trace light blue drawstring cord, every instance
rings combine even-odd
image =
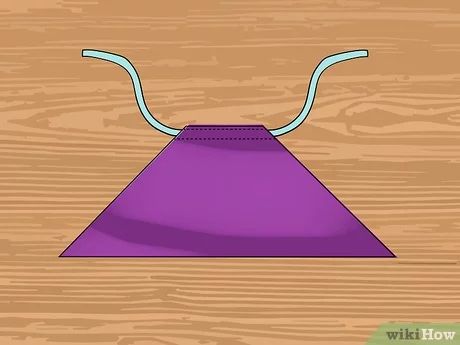
[[[165,125],[160,122],[151,114],[146,105],[143,95],[141,83],[137,72],[128,59],[120,55],[97,50],[84,49],[82,52],[82,57],[91,57],[115,63],[125,69],[129,74],[133,84],[136,101],[143,117],[151,126],[163,133],[173,136],[179,134],[180,130]],[[356,50],[335,54],[327,57],[322,60],[315,69],[311,78],[305,103],[299,115],[292,121],[286,125],[278,128],[269,130],[273,136],[280,136],[292,131],[301,125],[307,117],[312,107],[316,92],[317,84],[322,73],[329,67],[337,63],[357,58],[368,56],[368,50]]]
[[[168,135],[175,136],[180,132],[180,130],[165,125],[160,122],[151,114],[146,105],[144,100],[141,83],[137,72],[134,67],[127,58],[123,57],[124,56],[102,51],[85,49],[81,51],[83,57],[91,57],[115,63],[123,68],[127,71],[131,78],[133,85],[137,104],[145,120],[154,128]]]
[[[316,92],[317,84],[322,73],[329,67],[337,63],[357,58],[368,56],[368,50],[356,50],[352,51],[335,54],[327,57],[322,60],[315,69],[311,78],[307,96],[304,106],[298,116],[288,124],[276,129],[271,129],[270,132],[273,136],[280,136],[292,131],[301,125],[307,117],[312,107]]]

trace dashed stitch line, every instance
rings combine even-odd
[[[200,137],[189,138],[181,138],[179,137],[175,139],[178,140],[183,140],[187,141],[192,140],[272,140],[275,138],[244,138],[246,137],[234,138],[231,137],[227,138],[215,138],[205,137],[199,138]]]
[[[193,127],[191,128],[185,128],[185,130],[225,130],[229,131],[236,130],[248,130],[257,131],[264,130],[264,128],[260,127],[253,127],[255,128],[249,127],[240,127],[242,128],[236,127],[231,128],[225,127]]]

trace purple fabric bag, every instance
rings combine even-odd
[[[61,255],[68,257],[253,257],[394,257],[393,253],[368,230],[335,196],[276,139],[275,135],[292,130],[292,126],[269,131],[262,125],[244,126],[190,125],[179,131],[161,124],[149,113],[144,113],[142,91],[136,97],[142,113],[154,127],[175,137]],[[109,53],[94,51],[84,51],[84,56],[93,56],[114,62],[125,68],[130,73],[136,90],[136,78],[140,89],[140,82],[127,67],[133,66],[124,58],[129,65],[124,66]],[[111,55],[95,56],[95,52]]]

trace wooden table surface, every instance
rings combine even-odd
[[[378,325],[390,321],[454,322],[460,320],[460,6],[458,1],[298,1],[106,1],[60,0],[24,1],[3,0],[0,6],[0,345],[85,344],[107,345],[185,344],[232,345],[363,344]],[[308,120],[298,130],[279,139],[399,257],[395,259],[62,259],[57,256],[168,142],[169,138],[151,129],[138,113],[127,73],[112,64],[80,57],[83,47],[117,52],[130,58],[140,74],[148,104],[163,122],[179,127],[189,124],[263,124],[270,128],[289,122],[301,109],[312,70],[323,57],[336,52],[364,48],[369,49],[370,57],[340,64],[325,72],[320,82],[316,102]]]

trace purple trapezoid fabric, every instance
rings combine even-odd
[[[186,127],[169,144],[114,200],[61,255],[79,257],[135,257],[139,256],[156,257],[184,256],[215,257],[285,257],[390,257],[395,256],[382,243],[263,126],[191,126]]]

